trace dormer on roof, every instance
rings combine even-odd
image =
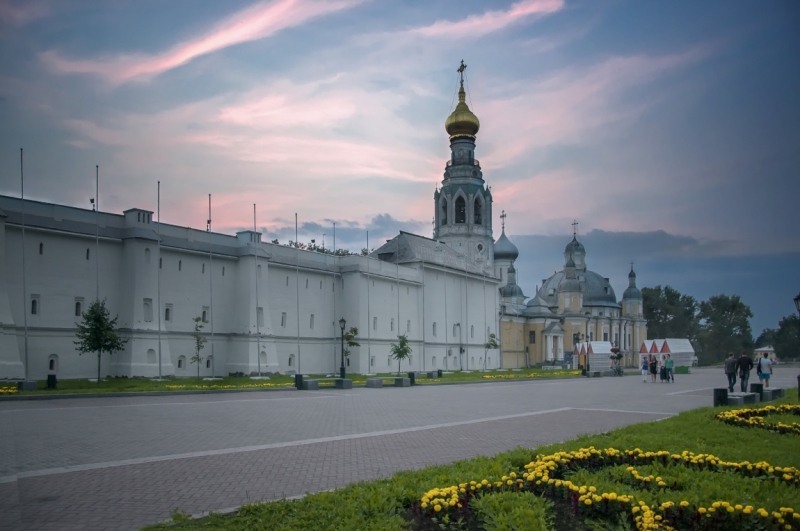
[[[261,239],[262,233],[250,230],[246,230],[244,231],[240,231],[236,233],[236,236],[242,243],[249,244],[261,243]]]

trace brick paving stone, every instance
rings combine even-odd
[[[349,390],[342,392],[294,392],[162,397],[105,398],[43,402],[0,402],[0,418],[8,428],[0,439],[0,529],[131,530],[169,517],[175,507],[192,514],[230,508],[255,500],[270,500],[337,488],[361,480],[388,477],[395,472],[500,452],[519,446],[533,447],[665,416],[711,403],[704,390],[719,380],[716,370],[698,370],[679,376],[677,384],[642,384],[638,377],[566,380],[561,382],[532,381],[471,385]],[[791,369],[778,370],[774,379],[777,385],[792,386],[795,377]],[[98,467],[61,473],[58,467]],[[134,465],[120,461],[140,458]],[[270,445],[256,450],[248,447]]]

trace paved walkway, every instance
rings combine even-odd
[[[684,410],[710,405],[713,386],[725,385],[721,370],[701,369],[680,377],[676,384],[643,384],[638,377],[513,382],[505,381],[490,384],[307,392],[289,391],[246,394],[84,399],[37,402],[0,402],[0,420],[5,428],[0,436],[0,529],[131,530],[167,518],[174,508],[191,513],[235,507],[254,500],[269,500],[339,487],[352,482],[389,476],[396,471],[440,464],[478,455],[490,455],[519,446],[533,447],[636,423],[661,419]],[[777,369],[774,382],[779,386],[795,387],[797,369]]]

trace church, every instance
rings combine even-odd
[[[0,195],[0,378],[44,379],[50,373],[62,378],[92,378],[98,369],[95,354],[80,355],[73,344],[81,315],[96,298],[104,300],[126,344],[122,352],[101,357],[101,375],[130,377],[194,376],[198,367],[193,365],[195,317],[208,341],[202,352],[201,377],[266,373],[335,373],[341,362],[340,319],[359,329],[359,343],[345,360],[347,372],[370,374],[397,370],[389,348],[399,335],[407,335],[413,354],[403,362],[402,371],[494,369],[569,363],[566,355],[579,341],[615,341],[631,359],[647,333],[633,270],[622,303],[617,302],[608,280],[586,268],[584,247],[576,238],[566,246],[564,270],[545,280],[536,295],[528,301],[516,281],[514,262],[520,253],[503,231],[496,242],[493,237],[492,195],[475,154],[479,120],[466,104],[462,65],[458,103],[444,124],[450,140],[450,157],[434,196],[433,238],[402,232],[368,255],[337,256],[262,241],[260,232],[247,230],[233,235],[158,223],[149,209],[134,208],[115,214]],[[491,335],[499,338],[500,350],[485,347]]]

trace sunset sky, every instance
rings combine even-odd
[[[754,334],[792,312],[792,299],[800,289],[800,3],[791,1],[660,2],[565,0],[524,0],[520,2],[304,0],[242,1],[0,0],[0,194],[19,196],[19,148],[25,148],[26,197],[87,208],[94,193],[94,167],[100,165],[102,210],[119,213],[131,206],[156,210],[156,181],[162,181],[162,221],[204,229],[208,194],[213,194],[215,231],[231,233],[252,226],[252,204],[256,202],[260,229],[283,242],[294,237],[294,212],[299,214],[302,241],[332,239],[332,222],[337,222],[337,245],[357,250],[364,246],[366,229],[375,247],[400,229],[430,236],[434,192],[449,154],[443,123],[453,107],[460,59],[467,63],[468,103],[481,121],[476,152],[494,196],[495,236],[499,236],[501,210],[507,211],[507,232],[520,248],[520,283],[528,296],[564,261],[561,254],[577,218],[589,267],[610,278],[620,298],[630,261],[635,261],[640,287],[666,283],[702,299],[718,293],[738,293],[754,309]]]

